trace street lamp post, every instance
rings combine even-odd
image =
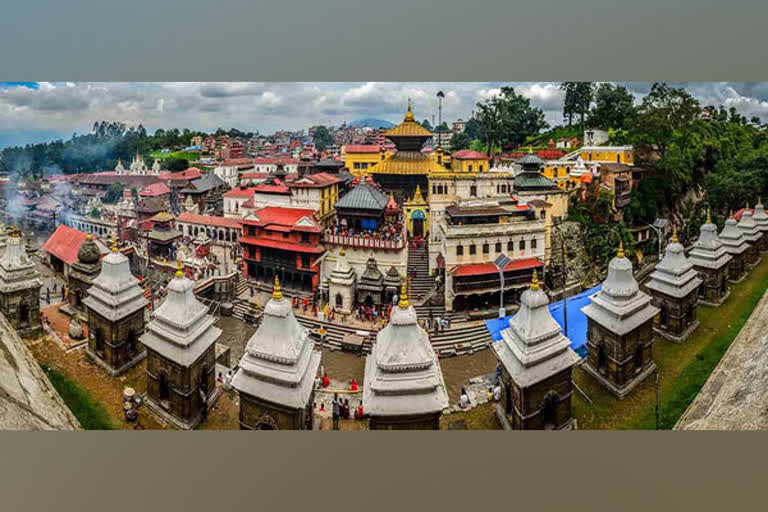
[[[658,241],[658,246],[659,250],[658,255],[659,261],[663,258],[663,251],[662,249],[664,228],[665,228],[667,222],[666,219],[661,218],[657,218],[654,222],[655,223],[648,225],[653,229],[657,235]]]
[[[564,239],[561,229],[562,220],[558,220],[553,224],[560,238],[561,246],[561,263],[562,267],[561,278],[563,308],[564,334],[567,338],[568,334],[567,302],[566,293],[567,272],[567,268],[565,256]]]
[[[442,90],[437,93],[439,105],[438,106],[438,147],[441,148],[442,146],[441,128],[442,122],[441,112],[442,110],[442,100],[445,96]]]
[[[500,283],[500,297],[499,318],[503,318],[505,316],[504,299],[504,270],[511,261],[509,257],[502,253],[494,260],[494,264],[499,271]]]

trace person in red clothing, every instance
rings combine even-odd
[[[356,420],[362,420],[363,418],[363,411],[362,402],[360,402],[355,412],[354,416]]]
[[[327,388],[329,386],[330,382],[327,374],[326,372],[323,376],[322,381],[322,386],[323,388]]]
[[[319,412],[325,412],[324,403],[321,403],[320,407]]]
[[[358,389],[358,384],[355,378],[353,378],[351,382],[350,389],[350,390],[355,391],[359,390]]]

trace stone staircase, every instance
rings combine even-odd
[[[325,341],[322,346],[334,350],[341,350],[342,346],[341,344],[345,335],[349,333],[356,333],[359,331],[366,331],[366,329],[321,321],[316,318],[304,317],[296,314],[296,319],[302,325],[313,333],[312,337],[319,343],[320,339],[316,332],[321,326],[326,330]],[[370,331],[369,335],[364,337],[362,348],[364,354],[369,354],[375,340],[377,331]]]
[[[412,245],[409,245],[407,270],[409,278],[409,298],[412,304],[419,304],[435,284],[435,278],[430,275],[428,259],[428,247],[427,243],[423,243],[418,249],[414,249]],[[411,274],[415,276],[410,280]]]
[[[474,353],[490,347],[492,342],[490,335],[483,322],[475,324],[468,324],[463,323],[452,324],[451,329],[439,334],[430,333],[430,339],[433,347],[440,358]]]

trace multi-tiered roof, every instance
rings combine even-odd
[[[163,357],[185,367],[189,367],[214,345],[221,333],[220,329],[214,325],[215,319],[208,311],[208,307],[198,301],[194,294],[194,282],[183,274],[181,261],[179,263],[176,274],[167,286],[167,296],[163,303],[156,310],[155,317],[147,326],[147,331],[141,336],[141,342],[149,349],[153,350]]]
[[[746,241],[751,244],[756,244],[762,236],[762,231],[753,217],[753,213],[748,206],[743,212],[737,226],[742,232]]]
[[[249,340],[232,382],[233,387],[242,393],[273,403],[298,409],[305,407],[310,398],[316,375],[320,365],[321,353],[314,349],[314,344],[307,331],[296,319],[293,313],[290,300],[283,297],[276,275],[272,299],[265,306],[261,323],[258,329]]]
[[[39,288],[42,284],[39,273],[28,256],[24,245],[18,230],[14,230],[8,238],[6,247],[0,258],[0,293],[10,293],[35,287]]]
[[[116,243],[113,237],[112,252],[103,258],[101,264],[101,273],[92,281],[92,285],[88,290],[88,296],[83,301],[86,306],[104,318],[112,322],[122,319],[145,307],[147,301],[137,279],[131,273],[128,258],[119,252]],[[93,255],[89,253],[86,259],[90,261]]]
[[[766,236],[766,232],[768,232],[768,216],[762,203],[761,198],[758,198],[758,202],[755,206],[752,217],[755,222],[760,230],[763,234],[763,236]]]
[[[609,331],[620,336],[629,333],[656,315],[660,310],[652,305],[650,296],[640,291],[638,284],[633,275],[631,262],[625,257],[623,250],[623,244],[621,244],[617,255],[609,264],[607,277],[599,291],[591,297],[591,303],[581,309],[587,317],[601,325]]]
[[[689,254],[689,262],[695,266],[717,270],[728,264],[732,258],[728,253],[722,241],[718,237],[716,224],[712,223],[709,211],[708,210],[706,222],[700,227],[700,235]]]
[[[510,321],[509,326],[501,332],[502,339],[493,344],[493,349],[515,383],[522,388],[529,387],[573,366],[580,358],[570,347],[570,340],[562,334],[559,324],[555,321],[548,309],[549,300],[544,291],[540,289],[535,269],[531,287],[522,293],[520,308]]]
[[[386,327],[379,331],[371,353],[366,359],[363,393],[363,409],[372,416],[407,416],[427,414],[440,412],[448,406],[448,398],[441,370],[427,333],[418,325],[416,312],[407,299],[405,282],[403,282],[399,304],[392,308],[390,321]]]
[[[728,253],[732,255],[739,255],[744,253],[749,247],[743,231],[737,227],[737,222],[731,213],[726,221],[723,229],[719,235],[719,238],[725,247]]]
[[[665,254],[652,273],[646,287],[650,290],[672,297],[681,299],[687,296],[701,285],[702,280],[685,254],[683,245],[678,241],[676,229],[670,243],[666,246]]]
[[[334,269],[330,275],[330,282],[335,285],[346,286],[350,286],[354,285],[356,276],[354,270],[349,263],[346,257],[344,249],[342,247]]]

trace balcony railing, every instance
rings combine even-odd
[[[462,278],[455,278],[453,285],[454,291],[458,292],[478,290],[498,290],[500,286],[499,278],[497,274],[496,276],[484,278],[476,280],[464,280],[458,281]],[[512,286],[530,283],[532,274],[528,273],[524,275],[505,276],[504,283],[506,288]]]

